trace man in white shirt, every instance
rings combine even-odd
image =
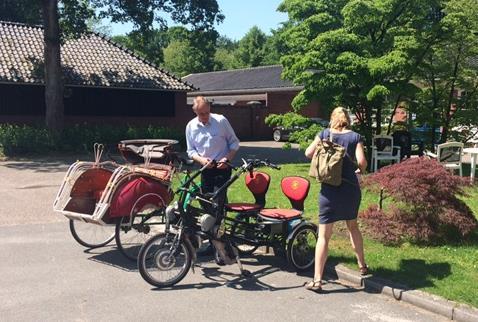
[[[185,134],[186,134],[187,150],[188,157],[199,163],[202,167],[212,161],[217,161],[214,163],[210,163],[207,169],[205,169],[201,175],[201,189],[203,193],[212,193],[228,181],[231,176],[231,169],[228,164],[234,157],[239,147],[239,141],[229,122],[224,116],[210,112],[210,105],[206,98],[199,96],[194,99],[192,108],[197,117],[193,119],[187,124]],[[220,255],[226,264],[233,264],[232,254],[228,255],[226,253],[224,244],[214,240],[213,242]],[[218,203],[221,210],[227,199],[227,194],[225,190],[222,195],[218,196]],[[222,218],[216,218],[218,225]]]
[[[229,122],[224,116],[210,112],[210,104],[204,97],[199,96],[194,99],[193,110],[197,117],[191,120],[186,127],[186,137],[188,157],[199,163],[202,167],[212,160],[216,160],[216,165],[211,164],[202,174],[201,179],[202,192],[213,192],[227,181],[231,175],[231,170],[227,163],[232,161],[239,147],[239,141]]]

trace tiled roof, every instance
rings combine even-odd
[[[103,36],[95,33],[88,33],[78,39],[67,40],[61,47],[61,56],[64,73],[65,85],[123,88],[141,88],[177,91],[189,91],[194,89],[189,85],[167,72],[137,56],[130,51],[115,43]],[[42,27],[6,22],[0,22],[0,82],[11,82],[37,84],[44,84],[43,75],[43,50],[44,44]]]
[[[231,91],[242,90],[282,88],[289,87],[296,87],[289,81],[281,79],[282,66],[278,65],[273,65],[271,66],[267,66],[251,68],[231,70],[214,72],[191,74],[182,78],[182,80],[186,81],[199,89],[200,92],[215,91]]]

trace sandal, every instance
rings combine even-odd
[[[322,286],[321,281],[318,281],[312,280],[308,282],[307,282],[304,284],[305,288],[306,289],[311,291],[318,292],[322,290]]]
[[[369,274],[368,267],[365,263],[365,266],[363,266],[359,268],[360,274],[362,276],[368,275]]]

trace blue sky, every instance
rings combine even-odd
[[[277,12],[276,9],[283,0],[217,0],[220,8],[225,17],[224,22],[216,26],[216,30],[222,35],[225,35],[231,39],[238,40],[243,37],[252,26],[257,25],[265,34],[270,34],[270,30],[278,28],[281,22],[287,21],[287,14]],[[132,24],[111,24],[112,35],[124,34],[132,30]]]

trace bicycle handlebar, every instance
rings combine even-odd
[[[265,160],[257,159],[242,159],[243,165],[239,168],[234,167],[231,163],[227,162],[223,162],[233,169],[238,171],[220,188],[212,195],[211,200],[215,199],[219,193],[228,187],[233,182],[238,179],[241,174],[247,171],[252,172],[256,168],[266,166],[275,169],[280,170],[279,166],[270,162],[266,158]],[[196,172],[189,177],[177,190],[177,192],[182,191],[186,191],[192,193],[189,186],[203,171],[211,167],[211,164],[214,168],[219,162],[215,160],[211,160],[204,165]],[[196,191],[194,194],[197,195]]]
[[[269,167],[273,169],[279,170],[281,169],[280,166],[277,165],[268,161],[268,159],[260,160],[262,159],[246,159],[248,160],[242,159],[243,163],[243,167],[247,169],[247,170],[251,170],[254,168],[262,167],[264,166]]]

